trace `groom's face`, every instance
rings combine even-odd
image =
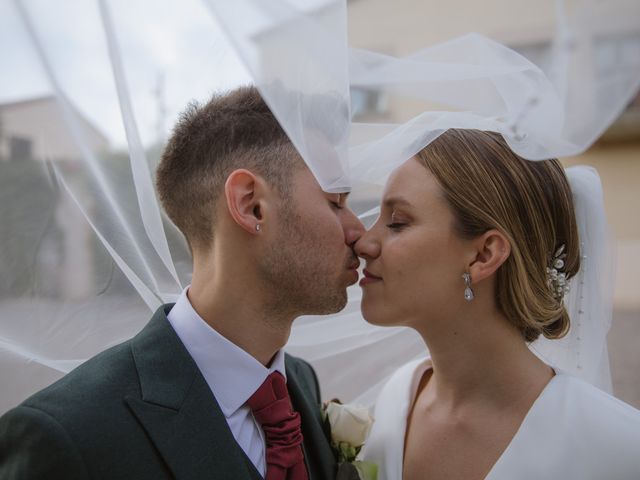
[[[308,168],[302,167],[292,174],[292,186],[289,198],[283,202],[279,213],[278,228],[265,255],[263,269],[280,302],[300,314],[324,314],[337,312],[345,307],[347,300],[346,287],[357,282],[359,261],[352,247],[364,232],[363,225],[348,207],[346,194],[330,194],[323,191]]]

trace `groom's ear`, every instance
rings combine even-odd
[[[235,223],[249,233],[253,235],[258,233],[256,226],[262,220],[265,201],[266,185],[262,178],[245,169],[238,169],[231,172],[226,181],[224,190],[228,212]]]
[[[471,242],[474,248],[475,258],[469,266],[469,272],[474,283],[478,282],[487,278],[494,274],[497,270],[507,259],[511,252],[511,246],[509,241],[503,233],[492,228]]]

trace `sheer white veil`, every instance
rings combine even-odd
[[[199,7],[224,29],[258,88],[323,188],[328,191],[352,191],[354,209],[366,223],[376,216],[377,197],[390,171],[450,128],[472,128],[500,132],[515,152],[531,161],[577,154],[589,147],[622,111],[640,86],[640,24],[640,5],[632,1],[593,2],[589,0],[559,2],[555,40],[535,62],[519,53],[482,35],[470,33],[401,58],[347,47],[346,0],[235,0],[204,0]],[[72,101],[74,80],[65,76],[65,61],[51,55],[46,18],[39,16],[36,1],[18,0],[3,7],[13,18],[24,53],[23,64],[38,70],[53,102],[0,107],[0,140],[1,194],[0,266],[3,271],[0,295],[0,381],[7,387],[0,402],[3,411],[101,350],[133,336],[161,303],[174,300],[190,277],[190,257],[182,236],[161,212],[153,189],[153,160],[144,149],[136,114],[139,99],[130,94],[132,68],[120,38],[126,18],[115,1],[95,0],[84,21],[103,33],[96,51],[101,59],[99,73],[113,79],[106,94],[118,107],[129,150],[126,156],[110,154]],[[359,310],[359,288],[350,288],[348,308],[337,315],[297,319],[286,350],[309,360],[318,371],[325,396],[371,403],[381,384],[401,364],[426,353],[421,339],[409,329],[372,327],[362,320]],[[551,364],[611,390],[605,340],[610,322],[612,281],[601,187],[596,173],[588,169],[568,170],[574,196],[585,260],[566,300],[574,323],[566,340],[535,342],[531,347]],[[356,90],[381,98],[414,103],[419,111],[409,118],[355,119],[350,94]],[[4,138],[21,138],[28,129],[22,113],[26,107],[42,122],[43,141],[22,157],[9,162]],[[64,136],[70,139],[67,150],[45,140]],[[602,51],[619,52],[602,63]],[[79,28],[70,15],[68,29]],[[16,46],[4,44],[5,53]]]
[[[595,169],[583,166],[575,166],[565,170],[571,187],[579,232],[581,257],[581,267],[576,277],[572,279],[569,293],[564,300],[571,320],[571,328],[566,336],[558,340],[539,339],[531,345],[532,350],[548,363],[566,372],[582,378],[606,391],[612,392],[606,338],[611,322],[613,287],[614,283],[613,258],[610,235],[605,215],[602,188],[599,177]]]

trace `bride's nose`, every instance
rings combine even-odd
[[[357,255],[364,259],[368,259],[377,258],[380,253],[380,243],[376,238],[374,229],[370,229],[372,230],[365,231],[355,244],[354,249]]]

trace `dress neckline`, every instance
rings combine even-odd
[[[525,428],[527,422],[532,415],[551,389],[552,385],[555,385],[560,377],[564,376],[564,372],[552,366],[550,366],[554,374],[541,391],[534,401],[525,415],[516,432],[491,468],[487,475],[485,476],[485,480],[490,480],[491,476],[501,461],[509,452]],[[403,421],[404,425],[402,439],[402,446],[400,467],[401,476],[404,468],[404,454],[409,415],[414,406],[416,400],[417,390],[421,380],[425,373],[429,370],[433,370],[433,365],[429,356],[419,361],[417,361],[412,374],[409,386],[409,400]]]

